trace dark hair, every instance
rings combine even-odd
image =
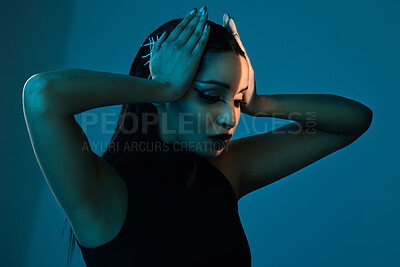
[[[129,159],[137,164],[139,165],[139,160],[145,160],[145,154],[126,150],[115,149],[115,143],[119,148],[124,146],[133,142],[148,142],[161,141],[159,136],[158,123],[147,127],[146,135],[142,128],[143,126],[140,120],[144,114],[158,114],[155,106],[150,103],[140,103],[138,104],[123,104],[121,108],[115,131],[110,142],[101,157],[110,162],[123,162]],[[246,58],[244,52],[235,39],[226,28],[211,21],[207,21],[210,26],[209,37],[206,47],[199,64],[197,72],[201,72],[206,66],[210,59],[214,58],[216,53],[233,52]],[[164,31],[169,35],[183,19],[174,19],[164,24],[154,31],[148,36],[138,52],[130,68],[129,75],[135,76],[148,79],[150,73],[149,64],[145,65],[150,57],[143,57],[150,53],[149,46],[142,46],[148,43],[149,37],[156,41],[156,36],[160,36]],[[75,247],[76,240],[69,222],[69,248],[67,261],[67,265],[70,265],[72,258],[72,253]],[[65,227],[67,226],[68,218],[66,218],[62,234],[63,236]],[[129,133],[133,127],[137,127],[134,133]],[[130,116],[133,114],[137,116]]]

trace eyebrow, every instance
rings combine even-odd
[[[229,84],[218,81],[212,80],[203,81],[199,80],[196,80],[196,82],[207,84],[214,84],[225,89],[230,90],[231,88],[231,86]],[[241,89],[238,93],[240,93],[248,89],[248,85],[246,88]]]

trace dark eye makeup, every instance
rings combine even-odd
[[[197,88],[192,88],[198,93],[198,96],[202,98],[207,101],[205,102],[211,103],[215,103],[219,101],[226,103],[227,102],[217,96],[212,96],[204,93]],[[240,104],[248,104],[240,100],[234,100],[234,103],[235,107],[240,107]]]

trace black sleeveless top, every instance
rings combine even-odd
[[[77,241],[87,266],[94,267],[172,266],[176,267],[181,266],[191,267],[200,266],[234,266],[251,267],[251,261],[250,248],[239,217],[236,195],[230,183],[222,172],[204,158],[193,153],[177,153],[170,150],[170,152],[156,152],[151,158],[147,158],[143,163],[133,166],[132,162],[111,163],[127,184],[129,198],[128,211],[122,227],[116,237],[106,244],[93,248],[85,248]]]

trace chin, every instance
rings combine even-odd
[[[190,151],[202,157],[208,158],[212,158],[217,157],[227,148],[225,146],[220,149],[217,149],[220,147],[212,145],[212,143],[208,140],[206,138],[206,141],[199,141],[197,144],[196,148],[193,147],[189,148]]]
[[[224,150],[225,149],[217,150],[213,149],[213,150],[210,149],[205,151],[204,150],[202,151],[196,151],[195,153],[203,157],[208,158],[214,158],[219,156]]]

